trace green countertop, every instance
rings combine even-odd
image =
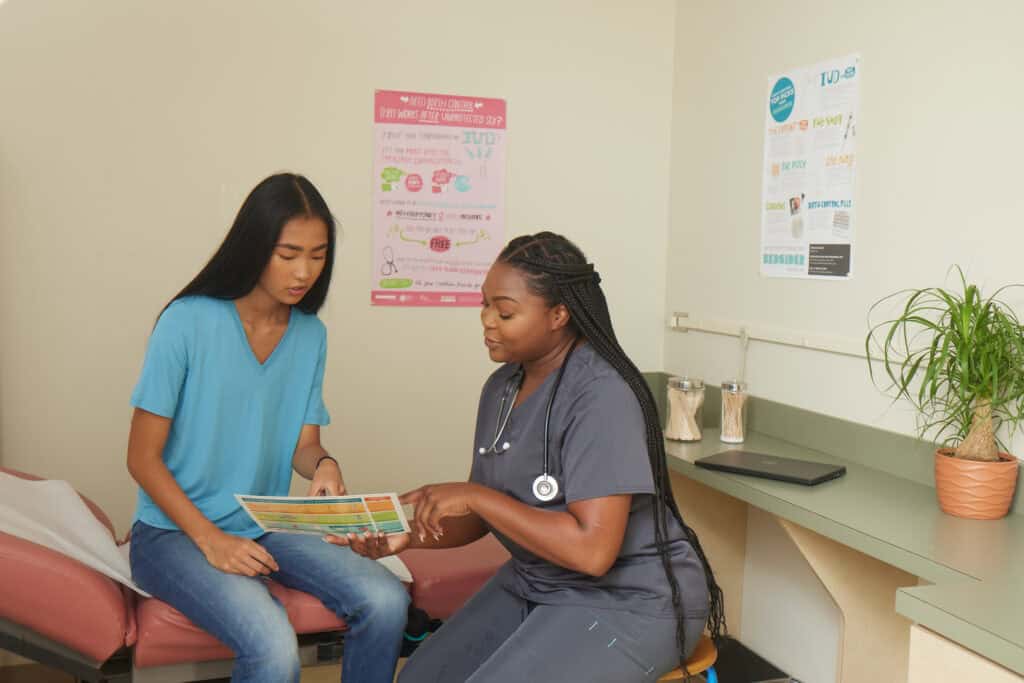
[[[896,593],[896,612],[1018,673],[1024,675],[1024,580],[1016,577],[1016,567],[1024,567],[1024,515],[1012,514],[1001,520],[980,521],[957,518],[940,512],[933,486],[759,432],[750,432],[745,443],[739,445],[720,443],[718,428],[705,428],[703,440],[695,443],[665,442],[670,467],[677,472],[920,577],[936,585],[902,588]],[[705,470],[692,465],[696,458],[739,447],[778,456],[842,464],[848,468],[845,477],[812,487]]]

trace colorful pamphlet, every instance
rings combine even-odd
[[[396,493],[307,497],[288,497],[235,495],[240,505],[262,529],[268,532],[280,532],[322,535],[335,535],[375,533],[394,534],[409,532],[410,528]]]

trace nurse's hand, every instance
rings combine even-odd
[[[430,535],[437,541],[443,534],[442,520],[447,517],[457,517],[472,514],[471,501],[480,487],[476,484],[465,482],[427,485],[401,495],[399,500],[404,504],[411,504],[415,506],[415,527],[418,531],[419,539],[422,543]]]
[[[346,494],[346,489],[339,466],[333,459],[325,458],[319,464],[314,471],[307,496],[337,496]]]
[[[367,532],[362,535],[350,534],[343,536],[328,535],[323,538],[325,542],[343,546],[348,546],[356,553],[368,558],[375,559],[399,553],[410,545],[411,538],[409,533],[387,535],[379,533],[373,534]]]
[[[230,534],[217,530],[209,535],[196,540],[196,543],[210,564],[223,572],[248,576],[266,575],[280,568],[270,553],[262,546],[250,539]]]

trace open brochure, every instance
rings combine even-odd
[[[99,521],[68,482],[61,480],[28,480],[0,472],[0,531],[61,553],[111,578],[144,596],[149,596],[132,582],[126,546],[118,547],[109,529]]]
[[[397,534],[411,531],[407,519],[395,493],[379,493],[358,495],[303,497],[288,497],[256,496],[236,494],[236,498],[241,506],[264,531],[327,535],[338,535],[372,533]]]

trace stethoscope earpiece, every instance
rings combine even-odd
[[[522,372],[520,369],[507,383],[499,406],[498,417],[495,429],[495,434],[490,447],[478,447],[478,454],[482,456],[491,453],[496,454],[510,450],[511,444],[507,441],[503,442],[499,451],[497,444],[503,433],[508,422],[521,386]],[[508,404],[508,409],[505,413],[505,405]],[[512,386],[513,380],[515,383],[514,390]]]

